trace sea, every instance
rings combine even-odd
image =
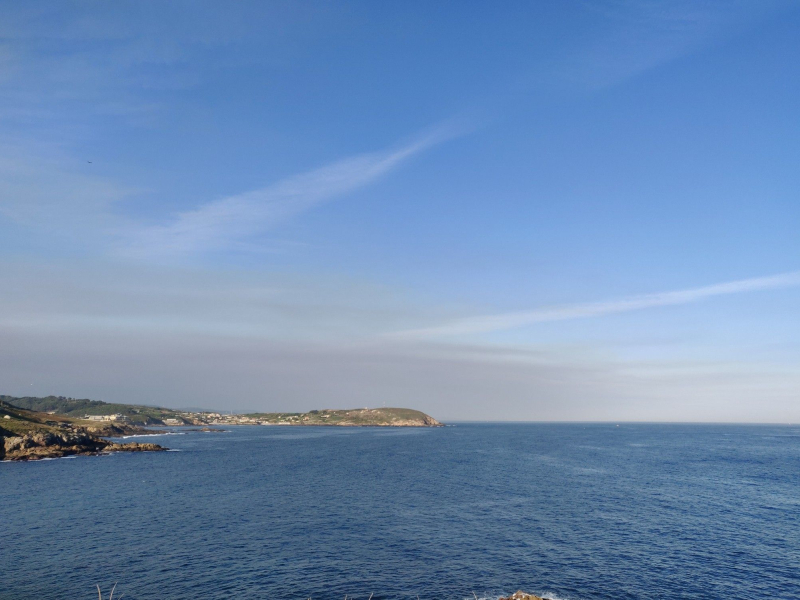
[[[160,453],[133,453],[0,464],[0,600],[93,600],[99,584],[105,599],[116,582],[115,599],[142,600],[303,599],[495,599],[518,589],[559,600],[686,599],[800,599],[800,426],[618,424],[505,424],[455,423],[443,428],[369,428],[238,426],[223,433],[191,432],[148,438],[173,450]]]

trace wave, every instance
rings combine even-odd
[[[557,595],[550,592],[542,592],[541,596],[552,600],[568,600],[568,599]]]
[[[166,433],[144,434],[128,435],[122,436],[118,436],[118,439],[125,439],[143,437],[156,437],[174,435],[185,435],[187,432],[164,432]]]

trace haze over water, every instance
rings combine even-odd
[[[597,424],[459,424],[439,429],[236,427],[222,434],[191,432],[152,439],[180,452],[119,455],[0,465],[2,600],[91,599],[95,583],[107,588],[118,580],[118,591],[131,600],[219,600],[231,598],[369,598],[455,599],[498,596],[521,588],[556,598],[577,600],[758,598],[787,599],[800,597],[800,483],[800,426]]]

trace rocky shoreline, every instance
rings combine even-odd
[[[120,443],[104,438],[128,435],[145,435],[153,432],[132,425],[106,423],[96,426],[69,419],[21,409],[0,401],[0,460],[9,461],[27,461],[81,455],[94,455],[120,452],[163,451],[168,449],[156,444],[132,442],[128,443]]]
[[[167,449],[157,444],[147,443],[119,443],[96,437],[85,432],[75,431],[73,432],[40,432],[19,436],[3,437],[0,449],[0,460],[19,461],[39,460],[46,458],[59,458],[67,456],[104,454],[114,452],[151,451],[163,451]]]

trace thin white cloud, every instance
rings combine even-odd
[[[356,190],[384,176],[410,158],[435,145],[462,134],[464,129],[448,123],[398,148],[380,152],[357,155],[287,179],[270,186],[208,203],[196,209],[180,213],[171,224],[151,227],[138,232],[125,250],[126,254],[142,257],[176,257],[229,248],[323,202]]]
[[[395,334],[396,338],[421,339],[484,333],[515,328],[539,323],[596,317],[605,315],[622,313],[656,307],[694,303],[711,297],[763,290],[800,286],[800,270],[787,273],[764,277],[747,279],[690,289],[640,295],[603,302],[556,306],[528,311],[479,316],[461,319],[443,325],[406,331]]]
[[[700,2],[689,0],[677,0],[670,3],[640,0],[623,1],[607,3],[585,3],[583,9],[596,26],[557,63],[558,77],[592,89],[599,89],[617,84],[692,53],[730,38],[766,18],[786,9],[789,5],[779,0],[771,0],[758,3],[731,0]]]

